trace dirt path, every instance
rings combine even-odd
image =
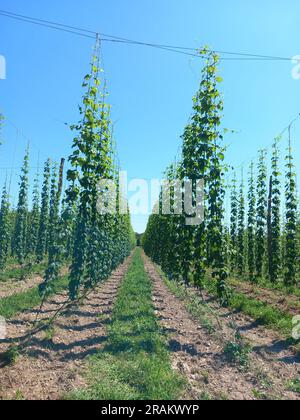
[[[109,280],[93,292],[81,305],[69,309],[56,320],[52,330],[41,332],[34,336],[26,350],[26,354],[19,356],[14,365],[0,368],[0,399],[22,398],[30,400],[53,400],[58,399],[68,392],[76,388],[85,386],[82,374],[84,367],[84,360],[89,356],[99,351],[103,346],[106,340],[106,327],[109,322],[113,304],[115,300],[119,286],[128,268],[130,258],[116,270]],[[23,337],[31,327],[35,319],[37,310],[33,309],[9,321],[7,327],[7,339],[0,341],[0,353],[5,352],[14,339]],[[43,309],[41,319],[48,319],[67,298],[66,292],[53,297],[51,301],[47,303]]]
[[[187,398],[197,399],[204,393],[215,399],[226,398],[236,400],[251,400],[260,398],[266,394],[270,398],[299,399],[299,394],[291,392],[286,389],[286,383],[299,373],[299,366],[293,354],[287,349],[280,348],[280,342],[266,330],[256,326],[252,320],[240,314],[233,314],[226,310],[219,308],[218,313],[223,330],[217,335],[211,334],[187,312],[182,302],[171,293],[161,278],[152,262],[144,256],[146,270],[153,282],[154,290],[153,299],[157,314],[163,327],[170,333],[169,346],[172,353],[173,367],[187,376],[191,388]],[[229,363],[226,359],[223,352],[224,344],[235,336],[231,325],[237,325],[242,333],[256,345],[254,352],[251,357],[251,367],[245,371]]]

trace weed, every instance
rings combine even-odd
[[[20,390],[17,390],[15,394],[15,396],[14,400],[20,401],[24,401],[25,399],[24,395],[23,394]]]
[[[201,373],[202,378],[204,383],[207,384],[209,384],[209,373],[205,371]]]
[[[199,398],[200,401],[211,401],[213,398],[206,392],[202,392]]]
[[[250,354],[252,351],[252,349],[250,345],[246,344],[241,340],[237,340],[233,342],[227,342],[224,348],[224,353],[228,361],[231,363],[237,364],[242,367],[245,368],[249,367],[250,361]]]
[[[268,400],[270,399],[267,394],[259,390],[255,389],[253,389],[252,392],[254,397],[259,400]]]
[[[19,350],[17,346],[10,346],[8,350],[2,355],[2,358],[5,364],[5,365],[10,366],[15,364],[19,356]]]
[[[298,377],[288,382],[287,389],[293,392],[298,393],[300,394],[300,377]]]
[[[49,326],[49,327],[45,329],[44,334],[44,339],[43,339],[44,341],[53,342],[53,341],[55,334],[55,328],[53,326]]]

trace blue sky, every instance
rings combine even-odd
[[[300,53],[299,30],[300,1],[259,0],[246,1],[236,0],[184,0],[86,0],[82,2],[69,0],[45,2],[30,0],[2,0],[0,8],[18,13],[88,28],[93,30],[143,41],[197,47],[208,44],[212,49],[291,57]],[[191,112],[192,99],[200,80],[201,60],[150,48],[103,43],[104,66],[109,86],[115,132],[122,168],[128,171],[130,178],[159,178],[164,169],[174,158],[180,144],[180,136]],[[37,165],[38,149],[42,160],[49,156],[56,160],[69,155],[72,137],[64,122],[72,123],[78,120],[78,105],[82,96],[81,83],[86,73],[94,41],[0,17],[0,55],[5,56],[7,64],[7,80],[0,80],[0,109],[31,141],[31,160],[32,172]],[[254,158],[259,148],[269,146],[273,139],[300,111],[299,100],[300,80],[294,80],[291,75],[292,66],[290,62],[256,62],[230,61],[221,63],[220,71],[224,80],[222,87],[225,102],[224,126],[237,132],[225,138],[228,145],[227,162],[237,166]],[[16,139],[16,130],[8,122],[4,130],[4,142],[0,150],[0,183],[4,181],[8,167],[20,167],[27,139],[22,134]],[[293,130],[293,137],[299,170],[299,162],[300,120]],[[147,217],[133,217],[134,228],[140,232],[144,230]],[[16,186],[18,170],[14,169],[14,182]]]

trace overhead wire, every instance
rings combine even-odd
[[[291,121],[281,132],[279,135],[278,135],[274,137],[280,139],[294,124],[294,123],[300,119],[300,114],[298,114],[298,116]],[[256,156],[254,156],[246,161],[245,161],[240,165],[237,167],[235,167],[235,169],[239,169],[246,166],[252,161],[256,159]],[[268,151],[272,146],[274,142],[274,138],[269,144],[264,147],[261,147],[260,150],[264,150]]]
[[[57,30],[91,39],[98,39],[103,63],[103,55],[101,45],[102,42],[107,42],[131,45],[138,45],[161,49],[167,51],[181,54],[193,57],[202,58],[198,53],[196,48],[144,42],[139,41],[104,33],[100,33],[85,28],[63,24],[44,19],[36,18],[31,17],[3,10],[0,10],[0,16],[2,16],[32,24],[45,27],[49,29]],[[291,61],[293,58],[286,57],[257,54],[237,52],[217,50],[209,50],[209,51],[217,54],[235,56],[233,57],[222,57],[219,59],[226,61]],[[298,115],[297,118],[291,122],[289,126],[284,129],[280,136],[282,136],[292,125],[299,117]],[[176,156],[177,160],[179,153],[179,149]]]
[[[37,20],[34,19],[36,18],[26,18],[28,17],[23,18],[11,15],[5,12],[0,11],[0,15],[3,16],[17,20],[29,23],[48,28],[61,31],[68,33],[77,35],[92,39],[96,38],[93,36],[78,32],[68,29],[61,27],[61,28],[56,26],[56,24],[50,24],[42,23]]]
[[[11,12],[4,10],[0,10],[0,15],[6,17],[13,19],[46,27],[47,28],[61,31],[91,39],[95,39],[98,34],[101,38],[101,42],[106,42],[126,44],[138,45],[156,48],[193,57],[202,58],[206,57],[200,56],[196,48],[190,47],[170,45],[158,43],[143,42],[127,38],[94,31],[81,27],[73,26],[38,18],[31,17]],[[220,60],[231,61],[291,61],[293,58],[287,57],[273,56],[267,55],[217,50],[209,50],[211,52],[223,55],[233,55],[236,57],[221,57]]]

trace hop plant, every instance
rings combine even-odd
[[[28,219],[28,197],[29,181],[28,177],[29,171],[29,149],[27,148],[22,169],[20,180],[20,185],[18,202],[17,209],[15,229],[14,238],[14,252],[17,257],[19,264],[23,264],[25,260],[26,256],[27,225]]]
[[[271,205],[270,211],[271,221],[270,219],[269,242],[269,275],[270,279],[274,284],[278,281],[281,269],[281,249],[280,245],[281,233],[281,194],[280,185],[281,187],[280,177],[281,175],[279,169],[279,144],[280,138],[276,138],[273,144],[272,167],[272,173],[270,189],[270,207]]]
[[[29,216],[28,236],[27,245],[27,254],[31,255],[35,255],[37,247],[38,239],[39,228],[40,218],[40,203],[39,180],[39,175],[37,174],[34,181],[33,192],[33,197],[32,210]]]
[[[238,207],[239,201],[238,203],[237,188],[237,181],[236,174],[234,174],[234,177],[232,181],[230,199],[231,203],[230,226],[231,249],[231,265],[233,269],[237,269],[237,258],[238,246],[237,248],[238,242],[237,244],[238,236]]]
[[[49,217],[50,195],[50,186],[51,166],[51,162],[49,158],[45,163],[44,168],[44,177],[42,190],[41,201],[41,206],[39,227],[37,248],[36,252],[37,256],[37,259],[40,263],[44,259],[47,253],[48,249],[49,222]]]
[[[151,216],[143,241],[143,245],[147,254],[156,262],[160,264],[171,278],[181,279],[188,285],[192,277],[195,285],[201,289],[208,268],[212,268],[213,276],[217,279],[219,296],[223,304],[228,303],[227,285],[226,281],[228,276],[227,259],[227,237],[223,225],[225,188],[224,183],[224,171],[225,173],[223,138],[220,128],[223,102],[217,85],[223,80],[217,75],[219,58],[216,54],[205,48],[199,52],[206,59],[202,74],[202,79],[200,87],[193,100],[193,113],[190,123],[186,126],[182,138],[182,160],[179,166],[178,175],[182,182],[186,179],[192,180],[192,193],[194,201],[196,197],[196,181],[202,179],[205,184],[204,210],[205,214],[205,221],[197,226],[186,226],[186,215],[168,217],[161,214],[155,214]],[[164,203],[160,196],[160,210]],[[176,255],[177,264],[173,264]],[[175,253],[171,251],[175,248]]]
[[[241,183],[239,193],[239,198],[238,221],[238,255],[237,260],[238,270],[240,275],[244,274],[245,268],[245,204],[244,187],[244,183],[243,174],[242,176]]]
[[[59,275],[60,266],[59,261],[58,243],[59,229],[59,211],[60,197],[61,191],[59,191],[58,181],[57,174],[57,167],[55,164],[52,169],[51,187],[50,202],[49,225],[48,246],[49,251],[48,262],[48,266],[46,270],[44,282],[40,285],[39,289],[40,295],[44,298],[48,296],[52,292],[53,288],[52,288],[54,280],[56,280]]]
[[[10,215],[10,211],[9,198],[6,183],[3,189],[1,202],[0,215],[0,270],[3,270],[5,268],[9,254],[9,248],[11,237]]]
[[[263,278],[263,273],[264,257],[266,253],[266,244],[267,222],[267,178],[266,155],[266,151],[261,149],[259,156],[257,187],[256,191],[257,195],[256,220],[256,268],[258,278]]]
[[[254,282],[255,276],[255,230],[256,210],[255,212],[256,206],[255,186],[254,177],[254,163],[252,162],[250,167],[250,171],[248,191],[248,224],[247,228],[248,238],[248,265],[250,280]]]
[[[298,254],[297,243],[297,207],[296,184],[296,176],[292,153],[291,138],[289,138],[288,152],[286,158],[286,183],[285,187],[286,209],[285,238],[286,240],[284,266],[285,270],[284,277],[285,286],[291,286],[297,284],[297,267],[296,263]]]

